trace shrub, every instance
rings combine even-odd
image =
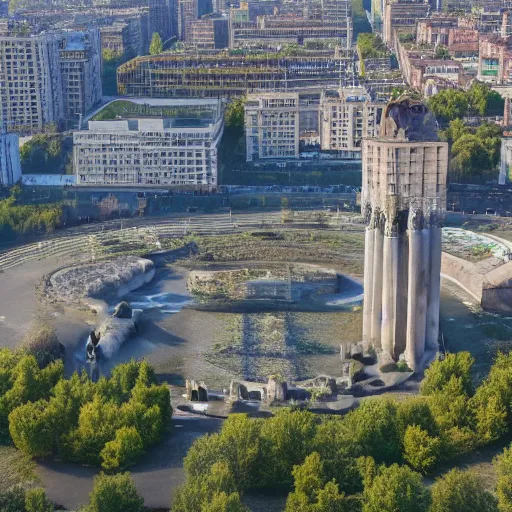
[[[493,462],[497,470],[498,480],[497,487],[498,507],[501,512],[512,512],[512,446],[505,449],[503,453],[495,458]]]
[[[50,500],[47,497],[43,489],[39,488],[28,490],[25,495],[25,508],[26,512],[54,512],[54,507]]]
[[[48,402],[41,400],[37,402],[29,402],[13,410],[9,416],[9,429],[11,437],[16,447],[26,455],[33,457],[45,457],[52,453],[55,441],[55,433],[52,425],[59,419],[51,417],[51,412],[48,408]]]
[[[404,458],[414,469],[427,474],[437,463],[440,457],[441,449],[441,441],[438,437],[430,437],[426,431],[415,425],[411,425],[407,427],[404,438]]]
[[[39,322],[32,326],[22,340],[22,349],[28,354],[34,356],[40,368],[44,368],[54,361],[61,358],[63,353],[63,348],[58,340],[55,328],[47,323]]]
[[[473,393],[473,386],[471,374],[471,369],[474,363],[474,358],[467,352],[461,352],[447,354],[444,360],[439,360],[432,363],[430,367],[425,370],[425,377],[421,385],[421,395],[431,395],[442,390],[448,383],[453,376],[460,379],[462,388],[464,393],[470,397]]]
[[[394,463],[392,466],[382,468],[369,486],[365,486],[364,497],[363,512],[427,512],[430,504],[430,493],[423,485],[421,476],[406,466],[400,466]]]
[[[141,437],[134,427],[123,427],[116,431],[114,440],[106,443],[100,454],[103,461],[101,466],[108,470],[115,470],[121,468],[123,469],[135,463],[143,452],[143,445]]]
[[[110,476],[102,473],[94,478],[94,484],[93,489],[90,494],[90,501],[89,505],[86,509],[87,512],[143,512],[144,508],[144,501],[138,493],[131,477],[129,473],[122,473]]]
[[[496,511],[496,500],[493,495],[485,490],[481,480],[469,471],[462,471],[457,469],[453,469],[444,476],[436,481],[432,488],[432,504],[430,512],[475,512],[473,511],[489,512]]]

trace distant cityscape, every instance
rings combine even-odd
[[[27,150],[16,150],[36,134],[42,140],[61,134],[72,148],[65,164],[50,173],[75,176],[70,182],[78,186],[193,186],[213,192],[220,183],[219,169],[299,172],[324,167],[338,173],[342,184],[344,169],[361,168],[362,140],[378,136],[382,111],[387,101],[409,90],[428,101],[438,95],[467,91],[476,82],[498,98],[493,108],[461,111],[447,117],[435,111],[442,131],[454,118],[461,118],[470,127],[484,121],[501,126],[501,161],[487,169],[490,179],[506,185],[512,158],[512,137],[508,136],[512,82],[512,2],[490,0],[477,4],[447,1],[375,0],[368,5],[358,0],[242,0],[233,3],[216,0],[94,0],[71,5],[63,1],[14,1],[1,3],[0,34],[0,170],[0,185],[8,186],[21,180],[22,174],[46,174],[48,169],[25,163]],[[226,160],[223,156],[225,117],[235,107],[245,119],[229,135],[237,140],[237,151]],[[200,105],[216,105],[208,126],[198,112]],[[137,110],[122,108],[122,102],[138,106]]]

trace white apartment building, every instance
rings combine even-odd
[[[19,138],[17,134],[11,133],[0,134],[0,187],[5,186],[10,186],[16,183],[20,180],[22,175],[21,168],[19,146]]]
[[[26,37],[12,36],[0,36],[0,119],[6,130],[27,133],[41,130],[46,124],[57,123],[62,120],[64,114],[63,87],[59,59],[59,41],[56,34],[42,34],[35,36]]]
[[[64,113],[66,120],[78,122],[79,115],[84,115],[100,102],[102,97],[101,70],[101,50],[100,31],[95,28],[87,31],[71,31],[63,33],[60,40],[60,62],[64,93]]]
[[[363,138],[372,138],[377,136],[381,117],[385,104],[373,103],[367,91],[361,87],[326,90],[322,92],[320,104],[320,144],[322,150],[333,150],[347,152],[351,152],[353,158],[360,158]]]
[[[246,156],[248,162],[260,159],[297,159],[313,152],[326,151],[331,152],[330,158],[353,159],[361,159],[362,139],[377,137],[380,119],[386,103],[374,103],[364,87],[352,87],[314,92],[308,90],[278,93],[256,93],[248,95],[245,107]]]
[[[299,158],[299,93],[262,93],[248,95],[245,108],[246,154],[246,161],[261,159]]]
[[[121,119],[96,121],[89,121],[87,130],[74,132],[73,158],[77,185],[97,186],[101,185],[146,186],[199,185],[214,189],[217,184],[217,152],[224,128],[222,101],[214,99],[159,100],[143,99],[133,100],[134,114]],[[137,116],[137,104],[145,114]],[[153,110],[164,115],[152,114]],[[166,110],[173,115],[165,115]]]

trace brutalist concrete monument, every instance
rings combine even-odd
[[[448,157],[448,143],[438,141],[436,120],[425,105],[403,94],[398,100],[389,103],[383,113],[379,138],[363,141],[363,181],[361,202],[366,221],[365,248],[363,341],[366,350],[373,347],[383,360],[391,358],[397,362],[402,354],[409,367],[414,370],[421,369],[437,351],[438,346],[442,218],[446,203],[446,184]]]

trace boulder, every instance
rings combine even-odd
[[[126,301],[122,301],[116,306],[114,311],[112,315],[112,317],[124,319],[132,319],[133,313],[132,309]]]

